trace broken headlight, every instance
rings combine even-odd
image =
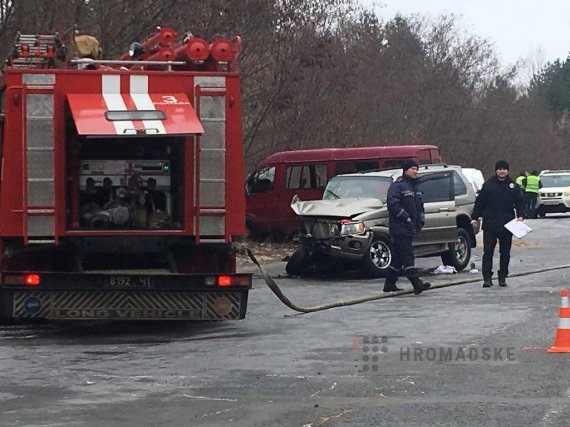
[[[364,234],[366,230],[366,228],[363,222],[341,221],[341,236],[351,235],[356,234]]]

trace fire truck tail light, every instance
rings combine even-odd
[[[206,286],[231,287],[251,287],[252,283],[251,276],[249,275],[237,275],[233,276],[229,275],[221,275],[219,276],[209,276],[205,277],[204,282]]]
[[[38,286],[40,283],[40,276],[37,274],[27,274],[25,277],[25,284],[29,286]]]
[[[218,286],[223,287],[227,287],[232,285],[232,277],[230,276],[218,276],[217,282]]]
[[[21,274],[17,275],[7,274],[3,276],[3,285],[15,285],[38,286],[41,281],[40,275],[36,274],[27,274],[25,275]]]

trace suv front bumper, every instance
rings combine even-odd
[[[548,213],[562,213],[566,212],[570,210],[570,196],[565,196],[563,192],[558,191],[556,192],[550,192],[542,193],[539,195],[537,207],[542,211]]]
[[[300,240],[304,247],[313,252],[322,253],[334,258],[340,258],[357,260],[362,258],[367,252],[373,237],[373,233],[368,231],[361,235],[353,235],[337,237],[323,240],[317,240],[307,236],[301,235]]]

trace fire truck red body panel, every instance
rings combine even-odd
[[[189,63],[176,66],[155,63],[100,65],[62,67],[44,66],[21,56],[30,48],[20,48],[18,61],[5,68],[3,76],[3,119],[0,197],[0,318],[92,319],[219,319],[244,318],[252,275],[236,275],[233,242],[245,233],[245,208],[239,77],[235,63]]]

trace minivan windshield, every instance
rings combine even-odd
[[[338,176],[330,180],[323,194],[323,200],[330,200],[348,198],[375,198],[380,200],[381,202],[386,203],[388,189],[392,182],[392,178],[388,177],[370,176]]]

